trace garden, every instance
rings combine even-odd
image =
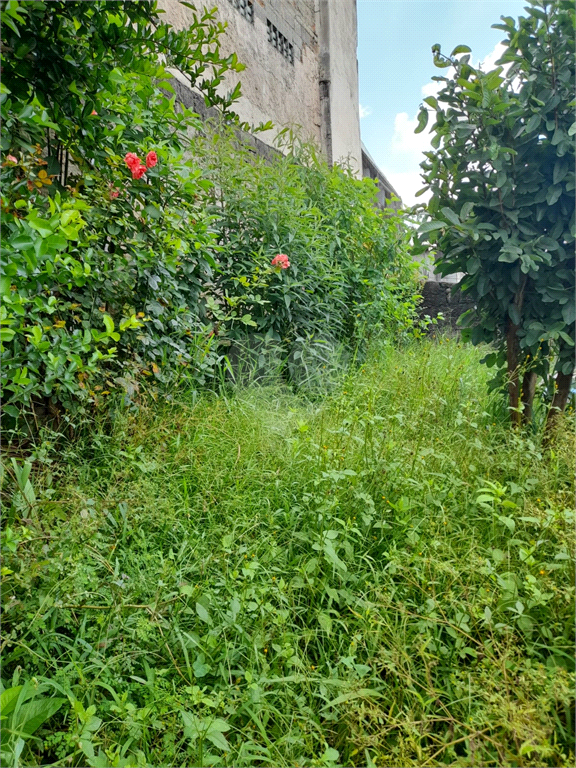
[[[178,32],[163,21],[155,2],[2,2],[2,242],[1,301],[2,417],[2,587],[1,764],[5,766],[325,766],[570,766],[574,760],[574,99],[574,7],[564,0],[534,0],[524,19],[501,19],[508,46],[498,69],[485,74],[472,66],[467,46],[434,55],[442,88],[421,107],[420,130],[433,118],[433,148],[421,166],[431,202],[409,212],[376,208],[376,185],[340,166],[328,167],[317,148],[287,129],[280,132],[272,160],[251,153],[242,135],[268,127],[244,125],[233,109],[242,89],[221,95],[226,72],[243,70],[235,55],[223,59],[218,42],[225,31],[213,11],[198,11],[190,28]],[[449,334],[418,312],[421,286],[414,257],[428,250],[439,252],[442,273],[464,272],[461,289],[475,304]],[[214,116],[205,121],[177,101],[171,80],[176,69],[201,91]]]

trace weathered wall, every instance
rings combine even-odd
[[[398,194],[380,170],[362,143],[362,174],[364,178],[370,178],[377,182],[378,188],[377,201],[380,208],[390,207],[398,210],[402,207],[401,200]],[[397,198],[394,202],[390,201],[392,197]]]
[[[217,7],[219,20],[227,23],[227,30],[221,41],[221,50],[224,55],[237,54],[240,61],[246,65],[246,69],[238,74],[232,73],[227,76],[224,91],[232,89],[240,79],[242,86],[242,96],[234,107],[242,120],[254,124],[271,120],[275,125],[275,130],[257,134],[261,140],[271,145],[277,132],[285,126],[301,126],[303,137],[320,143],[320,105],[318,79],[318,42],[316,32],[315,0],[253,0],[252,21],[237,8],[235,0],[204,0],[203,4]],[[159,0],[159,6],[166,11],[163,18],[177,28],[182,28],[189,25],[193,12],[175,0]],[[270,31],[278,34],[293,47],[287,56],[269,41]],[[270,23],[276,31],[270,29]]]
[[[332,130],[332,161],[338,162],[348,160],[360,178],[362,174],[362,158],[359,113],[359,97],[357,51],[357,19],[356,0],[329,0],[328,5],[330,17],[329,23],[330,71],[330,106]]]
[[[460,315],[474,306],[473,300],[464,296],[457,290],[453,293],[454,283],[445,282],[427,281],[422,289],[423,301],[419,308],[420,317],[427,315],[435,319],[440,312],[444,315],[444,321],[439,322],[437,326],[430,326],[431,333],[436,329],[458,329],[456,323]]]

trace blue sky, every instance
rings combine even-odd
[[[445,75],[446,71],[433,67],[431,49],[436,42],[441,45],[443,53],[449,54],[456,45],[465,44],[472,48],[472,62],[489,64],[498,58],[497,44],[504,38],[504,32],[490,28],[502,15],[516,18],[524,14],[525,0],[357,0],[358,26],[358,56],[362,138],[369,152],[407,205],[417,202],[413,195],[422,185],[419,176],[419,165],[429,140],[426,134],[415,135],[416,116],[424,96],[434,93],[435,85],[431,78],[435,75]]]

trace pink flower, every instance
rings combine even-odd
[[[149,151],[146,157],[146,164],[147,168],[152,168],[157,164],[158,160],[158,159],[157,155],[155,151]]]
[[[16,157],[12,155],[8,155],[6,159],[7,162],[14,163],[18,163],[18,161]]]
[[[119,195],[119,190],[113,187],[111,187],[109,192],[109,196],[111,200],[117,198]]]
[[[92,110],[91,115],[92,116],[98,115],[98,114],[96,110]]]
[[[141,165],[137,167],[135,166],[131,168],[133,178],[136,179],[140,179],[146,173],[147,169],[145,165]]]
[[[273,266],[278,266],[282,269],[286,269],[290,267],[290,262],[288,256],[285,254],[278,254],[272,259],[271,264]]]
[[[134,172],[134,169],[141,165],[141,161],[139,157],[134,153],[128,152],[124,158],[126,163],[130,170]]]

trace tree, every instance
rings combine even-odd
[[[432,195],[426,210],[428,220],[418,228],[417,245],[421,250],[432,247],[441,253],[437,266],[442,275],[464,272],[459,288],[475,300],[475,307],[459,319],[472,343],[492,342],[498,350],[484,358],[488,365],[496,365],[507,380],[512,424],[531,422],[533,399],[539,377],[551,398],[547,422],[549,427],[568,401],[574,366],[575,275],[574,262],[574,133],[574,6],[570,0],[529,0],[528,15],[517,20],[505,16],[495,27],[506,32],[505,51],[495,70],[485,73],[471,65],[468,46],[457,46],[449,57],[443,56],[438,45],[433,47],[435,66],[454,69],[453,76],[433,78],[444,85],[438,95],[424,100],[436,113],[432,143],[435,151],[425,153],[427,160],[422,164],[423,178]],[[430,113],[422,106],[417,133],[426,127]]]

